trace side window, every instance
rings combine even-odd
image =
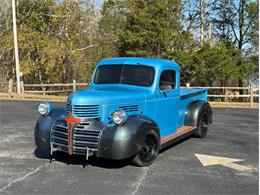
[[[166,70],[161,73],[160,82],[160,90],[170,90],[175,89],[176,85],[176,72],[173,70]]]

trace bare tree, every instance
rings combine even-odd
[[[183,12],[186,17],[186,25],[187,30],[193,30],[198,31],[193,33],[197,38],[199,43],[199,47],[203,47],[205,40],[206,36],[205,32],[207,28],[209,31],[209,29],[211,21],[210,14],[212,12],[211,8],[212,0],[189,1],[183,0],[182,5],[183,3]],[[209,40],[209,36],[208,34],[208,38]]]
[[[232,29],[230,25],[231,18],[232,18],[234,13],[232,9],[233,9],[232,2],[233,4],[233,0],[217,0],[213,2],[212,7],[212,11],[215,13],[210,17],[213,19],[211,19],[214,25],[213,33],[214,37],[220,41],[233,43],[231,42],[235,39],[233,39]]]
[[[2,0],[0,4],[0,37],[5,33],[11,28],[10,24],[9,24],[10,22],[8,17],[10,16],[11,2],[10,0]]]
[[[205,4],[203,0],[200,0],[199,5],[199,10],[200,26],[200,47],[203,47],[204,41],[204,16],[205,8]]]

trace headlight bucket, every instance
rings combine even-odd
[[[113,122],[117,125],[124,125],[127,119],[126,113],[122,110],[115,110],[117,111],[113,112],[112,117]]]
[[[39,104],[38,107],[38,111],[41,115],[45,116],[49,115],[54,107],[53,104],[52,104],[48,102],[43,102]]]

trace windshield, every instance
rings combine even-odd
[[[94,82],[97,84],[127,84],[132,85],[143,86],[148,87],[152,85],[154,77],[154,70],[152,67],[140,65],[137,66],[133,65],[101,65],[97,70],[95,75]]]

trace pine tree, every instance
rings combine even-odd
[[[119,55],[124,56],[135,56],[158,57],[162,56],[166,51],[180,49],[186,49],[190,43],[182,41],[185,39],[189,39],[190,35],[189,33],[183,31],[183,27],[181,23],[181,10],[180,1],[176,0],[167,0],[163,1],[159,0],[130,0],[127,1],[126,14],[126,20],[124,28],[120,30],[119,36],[119,40],[118,45]]]

